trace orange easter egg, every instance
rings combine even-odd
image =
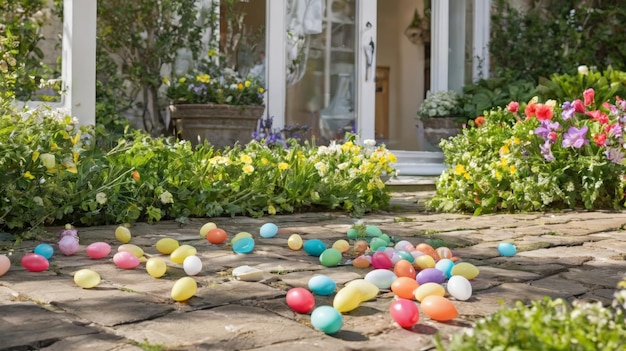
[[[435,249],[431,246],[425,243],[421,243],[416,246],[416,250],[422,252],[427,255],[431,256],[436,262],[440,259],[439,255]]]
[[[435,250],[441,259],[445,258],[450,259],[453,257],[452,250],[447,247],[440,247]]]
[[[369,248],[367,241],[363,240],[358,240],[354,243],[354,247],[353,249],[356,254],[363,255]]]
[[[366,268],[370,267],[371,263],[365,256],[360,256],[356,258],[355,258],[352,263],[354,267],[359,268]]]
[[[407,277],[399,277],[393,281],[391,285],[391,289],[398,297],[408,299],[415,299],[415,293],[414,295],[415,290],[419,287],[419,283],[414,279]]]
[[[399,260],[394,266],[394,274],[398,277],[405,277],[412,278],[414,281],[416,276],[416,271],[412,263],[406,260]]]
[[[422,301],[420,306],[422,311],[430,318],[436,321],[443,322],[451,320],[458,316],[458,312],[456,308],[452,302],[448,299],[444,297],[435,295],[431,295],[424,298]]]

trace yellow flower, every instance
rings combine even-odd
[[[66,170],[71,173],[76,174],[77,174],[77,169],[75,165],[71,165],[67,166]]]
[[[170,81],[169,78],[165,77],[163,77],[162,81],[164,82],[162,83],[168,86],[170,85]]]
[[[468,180],[470,179],[470,177],[469,173],[464,173],[464,178]]]
[[[209,83],[210,81],[210,76],[207,74],[203,74],[196,76],[196,80],[202,83]]]
[[[181,85],[182,84],[186,82],[186,77],[182,77],[181,78],[180,77],[178,81]]]
[[[506,144],[500,148],[499,153],[502,155],[508,154],[510,151],[509,146]]]
[[[79,153],[74,151],[73,153],[73,157],[74,163],[78,163],[79,155]]]
[[[513,142],[514,144],[518,144],[520,143],[520,139],[517,137],[513,137]]]
[[[498,164],[498,166],[502,167],[503,168],[507,167],[508,165],[508,159],[504,157],[502,157]]]
[[[28,171],[24,173],[23,176],[24,178],[31,179],[31,180],[35,178],[35,176],[34,176]]]
[[[503,180],[502,179],[502,175],[501,172],[496,170],[495,172],[494,170],[495,176],[495,178],[499,181]]]
[[[40,155],[40,159],[44,166],[49,170],[54,169],[56,164],[55,163],[55,157],[53,154],[47,153],[45,153]]]
[[[343,152],[347,152],[351,150],[354,144],[350,141],[349,141],[345,143],[341,146]]]
[[[465,165],[457,164],[455,168],[455,174],[458,175],[462,175],[466,173],[466,171],[464,166]]]
[[[249,155],[243,154],[240,157],[240,161],[245,164],[250,164],[252,163],[252,159]]]
[[[277,214],[276,213],[276,209],[273,205],[269,205],[268,208],[268,214],[273,215]]]
[[[80,138],[81,134],[81,132],[79,132],[72,138],[70,138],[72,144],[75,145],[76,145],[76,144]]]
[[[263,94],[265,90],[263,89],[265,88],[259,87],[258,90],[259,93],[262,94]]]
[[[38,151],[34,151],[32,155],[32,161],[36,161],[39,157],[40,153]]]
[[[516,169],[515,165],[511,165],[509,168],[509,170],[511,174],[515,174],[516,170]]]
[[[282,171],[287,170],[285,169],[289,169],[290,165],[284,162],[280,162],[278,165],[278,169]]]
[[[218,52],[216,50],[212,49],[208,50],[208,56],[213,57],[218,55]]]
[[[269,164],[269,160],[267,158],[263,157],[261,160],[261,164],[264,165],[265,165]]]
[[[244,166],[242,170],[243,170],[244,173],[249,175],[250,174],[254,171],[254,167],[252,165],[248,164]]]
[[[239,90],[243,90],[244,87],[242,83],[238,83],[237,85],[237,89]]]
[[[58,149],[58,147],[56,143],[51,143],[50,147],[51,151],[54,151]]]
[[[244,83],[246,88],[250,87],[251,86],[251,82],[247,80],[246,79],[245,83]]]

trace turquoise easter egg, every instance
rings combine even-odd
[[[262,225],[259,231],[261,237],[266,238],[271,238],[275,236],[278,232],[278,226],[273,223],[267,223],[263,225]]]
[[[412,263],[413,263],[415,259],[411,253],[407,251],[401,250],[399,250],[395,252],[401,259],[406,260]]]
[[[323,275],[316,275],[309,280],[308,284],[309,290],[318,295],[325,296],[330,295],[335,292],[337,284],[334,280],[327,276]]]
[[[439,270],[445,274],[447,279],[451,277],[451,272],[455,264],[452,260],[443,258],[436,262],[435,268]]]
[[[501,256],[505,256],[507,257],[514,256],[516,253],[516,246],[510,243],[504,242],[499,244],[498,245],[497,250]]]
[[[44,243],[37,245],[34,250],[34,253],[38,254],[44,257],[49,260],[52,256],[54,252],[54,250],[52,246],[48,244]]]
[[[304,242],[303,247],[304,251],[309,255],[319,257],[327,248],[326,244],[320,240],[318,239],[311,239]]]
[[[315,329],[317,329],[327,334],[333,334],[339,331],[343,324],[342,317],[341,313],[334,308],[330,306],[321,306],[314,309],[311,315],[311,322]]]
[[[242,254],[247,254],[253,251],[255,244],[254,239],[249,237],[243,237],[232,244],[232,248],[235,253]]]

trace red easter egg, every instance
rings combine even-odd
[[[458,312],[456,308],[452,302],[448,299],[444,297],[436,295],[429,295],[422,300],[421,305],[422,311],[430,318],[437,321],[443,322],[451,320],[458,316]]]
[[[389,309],[391,315],[395,322],[403,328],[411,328],[418,322],[419,318],[419,310],[417,305],[413,301],[401,298],[392,302]]]
[[[376,252],[372,255],[371,266],[377,269],[389,269],[393,267],[393,263],[387,254],[383,252]]]
[[[139,258],[133,254],[129,252],[125,251],[121,251],[116,253],[113,257],[113,261],[116,266],[120,268],[127,269],[132,269],[136,267],[140,264]]]
[[[49,268],[49,263],[47,259],[43,256],[38,254],[32,253],[28,253],[22,257],[21,262],[22,266],[31,272],[40,272],[45,270]]]
[[[415,279],[416,275],[416,271],[412,263],[404,259],[399,261],[394,265],[394,274],[398,277],[406,277],[410,278]]]
[[[415,299],[415,290],[419,287],[419,283],[413,278],[405,277],[399,277],[393,281],[391,285],[391,289],[398,297],[406,299]]]
[[[315,306],[315,299],[313,295],[309,290],[302,288],[293,288],[288,291],[286,295],[286,301],[288,306],[293,310],[298,313],[308,313],[312,311]]]
[[[206,235],[206,238],[210,243],[215,244],[220,244],[224,242],[227,238],[227,235],[226,231],[220,228],[216,228],[209,230]]]
[[[108,243],[104,242],[95,242],[87,246],[86,251],[87,255],[92,258],[95,259],[99,259],[108,256],[111,251],[111,247]]]

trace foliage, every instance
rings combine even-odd
[[[243,78],[237,71],[218,65],[217,53],[210,50],[208,59],[202,60],[197,69],[191,70],[181,77],[173,77],[173,79],[164,78],[164,82],[167,87],[167,96],[173,104],[203,104],[210,103],[236,105],[242,106],[249,105],[262,105],[264,101],[263,94],[265,90],[259,80],[251,77]]]
[[[450,90],[448,91],[428,91],[427,96],[423,103],[421,104],[417,114],[421,118],[452,117],[457,117],[463,115],[462,100],[461,95],[455,91]]]
[[[573,100],[582,95],[586,89],[591,88],[595,91],[595,97],[600,101],[607,101],[615,96],[626,97],[626,72],[614,70],[610,66],[604,71],[599,71],[594,69],[590,69],[585,65],[578,66],[578,73],[573,75],[565,74],[554,74],[550,76],[550,79],[542,78],[537,88],[537,92],[543,101],[554,99],[561,101]]]
[[[614,104],[594,99],[594,90],[587,89],[582,100],[566,101],[559,107],[554,100],[540,103],[535,99],[521,106],[516,102],[510,103],[506,109],[495,109],[485,115],[485,120],[480,128],[465,129],[462,134],[441,143],[446,163],[452,166],[443,172],[437,183],[437,194],[428,204],[434,209],[445,212],[456,211],[473,212],[477,214],[499,211],[537,211],[549,209],[574,208],[583,207],[587,209],[613,208],[623,209],[624,193],[623,130],[626,123],[626,102],[618,98]]]
[[[574,301],[571,305],[561,298],[555,299],[545,298],[526,305],[518,301],[514,307],[503,307],[494,314],[477,321],[471,333],[453,335],[451,342],[445,346],[438,337],[437,342],[438,350],[552,350],[570,350],[574,351],[595,350],[621,350],[626,333],[626,281],[622,281],[611,305],[606,307],[599,302]]]
[[[511,5],[509,0],[498,0],[493,3],[490,37],[490,57],[497,76],[503,76],[505,72],[521,78],[535,81],[540,77],[547,77],[553,74],[574,73],[572,69],[584,63],[602,70],[611,65],[618,70],[626,70],[626,49],[620,44],[626,40],[626,34],[621,25],[626,19],[626,8],[615,2],[600,0],[558,0],[542,1],[534,0],[528,3],[531,9],[523,11]]]
[[[464,115],[472,118],[483,115],[484,112],[499,107],[504,107],[511,101],[529,101],[534,95],[535,87],[535,83],[527,80],[514,80],[504,77],[495,77],[497,78],[482,79],[475,83],[463,87],[463,103]]]
[[[24,233],[43,224],[70,223],[77,225],[93,225],[132,222],[140,220],[155,221],[185,217],[204,217],[244,215],[259,216],[319,209],[342,210],[357,216],[388,205],[389,196],[381,177],[394,172],[392,167],[395,157],[382,146],[375,146],[368,142],[362,146],[355,144],[354,136],[343,144],[332,144],[328,147],[290,142],[288,149],[276,144],[270,147],[258,142],[217,150],[207,143],[192,148],[191,143],[162,137],[154,138],[138,130],[128,132],[111,148],[100,148],[101,142],[95,142],[102,132],[76,126],[76,122],[61,111],[54,111],[41,107],[35,110],[14,111],[0,116],[0,230]]]

